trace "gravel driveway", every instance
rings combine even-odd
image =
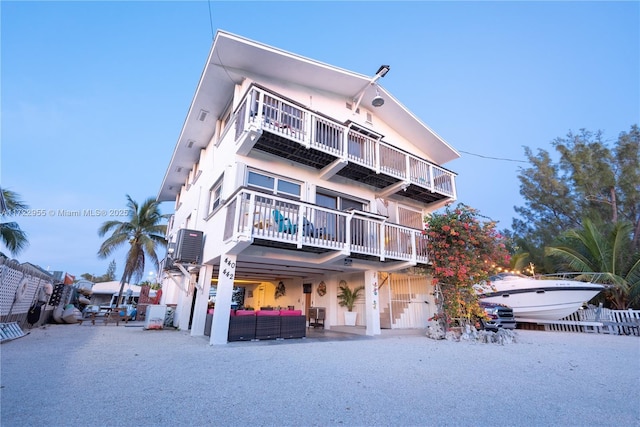
[[[640,426],[640,341],[639,337],[517,330],[517,343],[505,345],[436,341],[414,334],[403,333],[343,340],[313,339],[231,343],[225,346],[210,346],[206,337],[190,337],[186,332],[173,330],[147,331],[139,325],[51,325],[31,331],[27,336],[1,345],[1,426],[29,426],[245,426],[280,425],[291,426],[483,426]]]

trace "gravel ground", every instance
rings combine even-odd
[[[506,345],[437,341],[413,334],[387,334],[373,338],[364,336],[343,340],[314,339],[235,343],[224,346],[208,346],[208,337],[190,337],[186,332],[173,330],[147,331],[139,325],[120,326],[52,325],[32,330],[28,336],[1,344],[1,426],[202,426],[206,425],[375,426],[474,426],[489,425],[512,426],[640,426],[640,339],[636,337],[517,330],[517,343]]]

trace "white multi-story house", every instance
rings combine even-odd
[[[354,310],[358,313],[356,327],[366,328],[367,335],[379,335],[381,328],[424,327],[435,310],[432,288],[426,276],[413,273],[429,264],[423,232],[423,216],[456,199],[455,174],[441,166],[460,155],[380,85],[390,66],[381,66],[374,76],[364,76],[225,32],[218,31],[160,189],[158,201],[175,201],[175,212],[168,226],[168,241],[176,243],[181,229],[203,232],[203,250],[192,265],[183,263],[166,274],[163,283],[163,303],[176,305],[174,324],[194,335],[204,335],[208,303],[215,289],[215,309],[210,336],[211,344],[226,344],[229,312],[233,301],[249,307],[293,307],[307,313],[312,306],[325,308],[325,328],[344,324],[344,308],[338,305],[338,285],[366,287]]]

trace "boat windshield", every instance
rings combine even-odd
[[[492,281],[507,280],[512,280],[524,278],[527,278],[527,276],[517,273],[510,273],[504,272],[506,273],[500,273],[496,275],[489,277],[489,281],[494,282]]]

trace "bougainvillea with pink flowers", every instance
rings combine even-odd
[[[436,301],[440,310],[431,320],[444,320],[447,328],[453,324],[484,317],[484,311],[480,308],[473,285],[485,280],[500,268],[508,266],[510,257],[505,245],[504,238],[496,229],[496,222],[486,219],[482,221],[478,211],[463,204],[459,204],[455,207],[448,206],[444,213],[437,213],[425,218],[425,228],[423,232],[428,238],[427,245],[433,268],[433,283],[439,285],[442,301]]]

